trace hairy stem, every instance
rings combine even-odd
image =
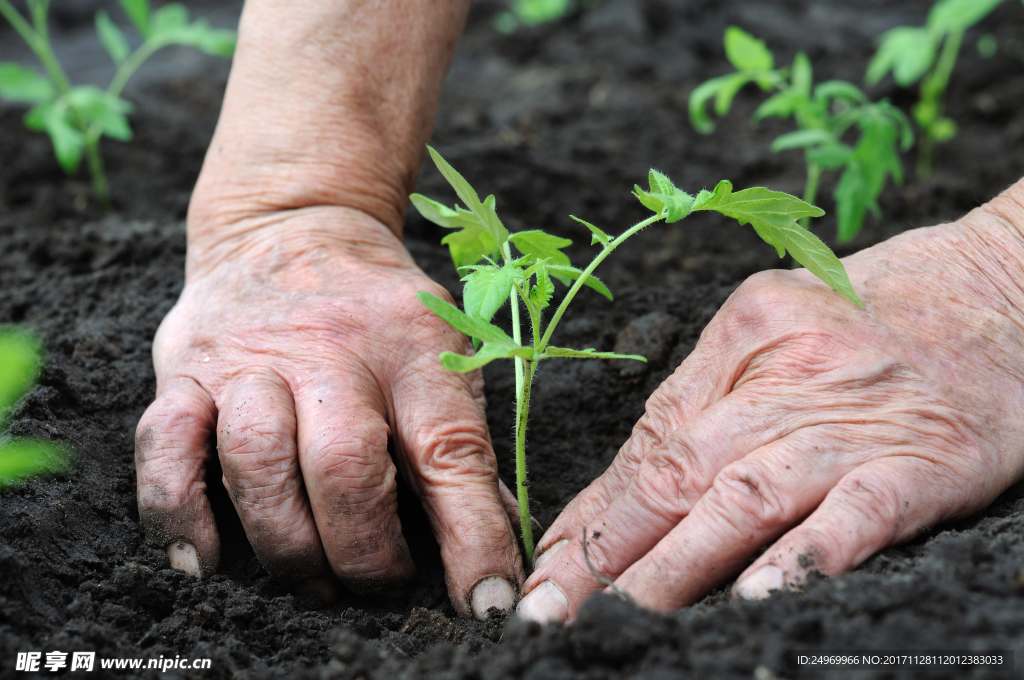
[[[538,354],[542,354],[546,348],[555,329],[565,311],[586,280],[603,260],[619,245],[628,238],[644,228],[664,218],[664,214],[656,214],[638,223],[607,244],[576,280],[560,304],[548,325],[540,342],[535,348]]]
[[[535,362],[525,362],[525,378],[521,389],[517,394],[517,416],[515,438],[516,472],[516,485],[523,544],[525,552],[525,562],[528,567],[532,565],[534,552],[534,542],[529,505],[527,481],[526,446],[526,438],[532,381],[536,366]]]

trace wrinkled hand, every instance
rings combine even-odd
[[[586,565],[582,549],[584,531],[593,568],[649,608],[668,610],[689,604],[742,570],[733,595],[759,599],[774,590],[798,586],[813,569],[832,576],[852,569],[883,547],[912,538],[940,522],[979,511],[1024,474],[1024,243],[1012,224],[1023,225],[1021,206],[1004,196],[956,224],[909,232],[843,261],[868,310],[848,304],[805,271],[768,270],[741,284],[706,329],[692,354],[647,402],[646,413],[608,471],[582,492],[566,509],[538,544],[537,570],[527,582],[519,616],[540,621],[572,620],[583,599],[603,587]],[[775,542],[747,567],[750,559],[763,545]]]
[[[168,547],[173,566],[205,576],[215,571],[219,557],[219,538],[204,485],[204,471],[214,431],[225,485],[258,557],[273,576],[300,584],[332,572],[353,590],[374,591],[411,578],[414,568],[397,514],[396,469],[387,449],[390,434],[398,467],[423,501],[441,549],[453,603],[462,614],[484,616],[490,606],[510,610],[524,576],[516,540],[503,504],[487,427],[479,372],[465,376],[443,370],[437,358],[441,351],[467,352],[467,340],[417,302],[417,290],[448,295],[418,269],[398,239],[383,225],[355,209],[317,208],[292,211],[285,217],[269,217],[239,236],[190,258],[185,289],[159,329],[154,345],[158,396],[138,424],[136,453],[140,515],[149,535]]]

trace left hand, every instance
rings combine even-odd
[[[693,353],[648,401],[646,413],[608,471],[582,492],[565,510],[538,544],[537,568],[525,585],[519,616],[538,621],[571,621],[583,600],[604,587],[585,564],[582,546],[584,531],[593,567],[646,607],[665,611],[688,605],[742,570],[733,594],[760,599],[773,590],[799,586],[813,569],[832,576],[854,568],[880,549],[913,538],[936,523],[977,512],[1024,475],[1024,245],[1021,204],[1005,196],[954,224],[909,232],[844,260],[867,311],[851,306],[805,271],[774,270],[757,274],[740,286],[705,330]],[[771,541],[775,543],[750,565],[751,555]]]

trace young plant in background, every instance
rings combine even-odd
[[[921,135],[918,153],[917,175],[928,178],[932,172],[935,145],[951,140],[957,133],[957,124],[950,118],[945,116],[946,91],[961,48],[965,32],[987,16],[1005,0],[940,0],[931,9],[925,27],[896,27],[882,35],[878,50],[869,65],[865,78],[868,85],[875,85],[891,72],[896,83],[902,87],[909,87],[920,81],[920,99],[911,111]]]
[[[49,134],[59,164],[66,173],[74,174],[85,156],[97,202],[105,209],[110,205],[110,193],[99,145],[100,139],[105,136],[121,141],[129,141],[133,135],[126,116],[134,107],[120,96],[131,77],[146,59],[162,48],[173,45],[192,47],[209,54],[227,57],[233,55],[236,39],[235,31],[214,29],[203,19],[190,22],[187,9],[179,3],[168,4],[154,11],[147,0],[119,0],[121,6],[144,40],[134,51],[123,33],[104,11],[98,11],[95,20],[97,33],[103,46],[118,68],[106,91],[91,85],[73,86],[54,54],[49,36],[47,17],[50,4],[49,0],[27,0],[30,15],[26,18],[7,0],[0,0],[0,12],[32,50],[43,66],[45,75],[13,63],[0,63],[0,98],[34,105],[25,117],[26,127]]]
[[[879,216],[877,200],[889,176],[899,185],[903,178],[900,153],[913,145],[913,132],[905,115],[887,101],[872,102],[855,85],[834,79],[814,86],[812,67],[806,54],[798,52],[790,69],[776,69],[774,57],[763,42],[736,27],[729,27],[725,34],[726,55],[737,71],[702,83],[691,95],[688,108],[694,129],[706,134],[715,129],[707,113],[708,103],[714,100],[714,112],[721,117],[728,113],[735,96],[746,84],[755,83],[763,90],[776,93],[762,104],[753,115],[756,122],[768,117],[793,118],[799,130],[779,136],[771,145],[773,152],[803,148],[807,167],[807,175],[803,199],[810,204],[815,203],[822,173],[827,170],[842,170],[835,192],[839,242],[848,242],[861,231],[867,211]],[[843,142],[844,136],[854,127],[861,133],[853,146]]]
[[[573,0],[512,0],[508,11],[502,12],[494,17],[494,26],[500,33],[509,34],[514,32],[521,26],[534,26],[559,20],[570,13],[575,8],[576,4]],[[600,0],[580,0],[583,8],[590,8],[596,6]]]
[[[0,327],[0,490],[25,479],[42,474],[62,471],[67,463],[67,453],[63,448],[50,442],[26,438],[14,438],[3,434],[12,408],[32,385],[40,362],[41,353],[38,341],[29,333],[10,327]]]
[[[591,244],[602,247],[585,269],[575,268],[563,250],[573,242],[538,230],[509,232],[497,216],[493,194],[482,201],[472,186],[431,147],[432,159],[465,206],[448,207],[417,193],[409,199],[425,219],[454,231],[443,239],[463,280],[463,310],[427,292],[419,293],[419,300],[438,316],[471,338],[477,353],[471,357],[444,351],[439,358],[446,370],[469,372],[498,359],[514,359],[516,383],[516,414],[515,437],[516,479],[523,541],[528,565],[532,563],[534,549],[527,484],[526,439],[532,384],[539,362],[550,358],[629,359],[644,361],[643,357],[552,346],[551,338],[568,307],[584,285],[612,298],[606,286],[593,276],[595,270],[619,245],[642,229],[659,221],[674,223],[697,211],[716,211],[750,226],[782,256],[787,252],[851,303],[863,307],[840,261],[818,238],[798,224],[799,218],[823,215],[823,210],[784,193],[756,187],[733,193],[731,182],[721,181],[714,190],[692,196],[675,187],[668,177],[652,169],[647,191],[636,185],[634,195],[654,214],[615,237],[576,217],[571,218],[591,230]],[[512,336],[491,322],[498,310],[510,301]],[[545,323],[545,313],[554,302],[554,279],[570,288]],[[532,342],[523,344],[524,324]]]

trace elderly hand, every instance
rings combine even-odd
[[[584,533],[594,569],[650,609],[669,610],[687,605],[740,572],[733,595],[761,599],[771,591],[799,585],[813,569],[832,576],[853,569],[881,548],[910,539],[938,523],[978,511],[1024,474],[1024,236],[1023,183],[1014,189],[955,224],[912,231],[845,259],[845,265],[868,310],[855,308],[804,271],[774,270],[757,274],[740,286],[705,330],[693,353],[647,402],[646,413],[608,471],[582,492],[566,509],[538,544],[537,568],[527,582],[519,615],[537,621],[571,621],[581,602],[603,586],[586,565],[581,545]],[[770,548],[750,564],[751,556],[768,543]]]

